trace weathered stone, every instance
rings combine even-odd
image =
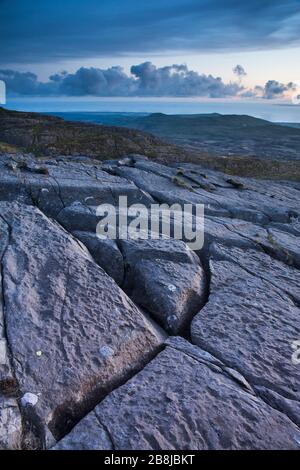
[[[100,266],[106,271],[106,273],[116,281],[118,285],[122,285],[124,278],[124,266],[123,257],[117,245],[116,241],[108,239],[105,240],[99,239],[95,233],[83,231],[74,231],[73,235],[81,241],[86,246],[96,262]]]
[[[0,200],[19,201],[23,204],[0,204],[0,447],[6,448],[103,449],[254,449],[299,448],[300,372],[292,357],[300,337],[299,318],[300,291],[299,210],[299,184],[258,180],[227,175],[192,164],[162,165],[135,154],[101,164],[83,155],[68,157],[60,156],[53,160],[20,154],[2,155],[0,159]],[[96,235],[97,206],[102,203],[117,205],[120,195],[127,196],[129,205],[133,203],[205,204],[204,247],[197,252],[202,261],[181,241],[172,239],[148,240],[99,240]],[[166,340],[164,352],[153,359],[166,337],[155,321],[172,334],[181,333],[191,338],[195,346],[179,337]],[[119,289],[115,280],[142,311]]]
[[[245,221],[239,221],[235,219],[230,220],[223,219],[219,219],[219,222],[224,223],[227,229],[238,234],[246,239],[255,243],[269,254],[278,259],[285,262],[286,264],[293,265],[300,268],[300,258],[299,237],[287,232],[282,232],[278,230],[265,228],[259,226]]]
[[[102,426],[96,413],[92,411],[76,425],[74,429],[51,449],[54,450],[114,450],[112,443],[108,434]]]
[[[230,212],[219,204],[209,192],[204,192],[200,196],[197,192],[193,191],[189,184],[176,184],[176,180],[155,174],[151,172],[129,167],[121,167],[117,169],[117,174],[132,181],[140,188],[148,193],[157,201],[161,203],[166,203],[172,205],[173,203],[186,204],[190,203],[192,204],[201,203],[206,205],[206,213],[213,216],[230,216]]]
[[[156,240],[120,241],[126,266],[124,287],[134,302],[146,309],[156,320],[160,322],[167,331],[174,334],[183,329],[203,305],[206,299],[206,278],[205,273],[197,256],[181,241],[168,239],[170,240]]]
[[[93,260],[87,251],[82,248],[75,239],[35,208],[16,204],[0,204],[0,213],[10,227],[10,241],[2,260],[3,296],[5,303],[5,314],[6,330],[12,354],[14,369],[20,392],[21,404],[27,426],[39,440],[39,446],[52,444],[53,440],[61,437],[104,396],[114,387],[128,378],[133,372],[142,367],[155,354],[162,342],[161,331],[149,322],[113,281]],[[103,347],[109,347],[112,353],[108,356],[101,353]],[[35,395],[37,400],[25,400],[27,393]],[[30,438],[26,445],[30,447]]]
[[[291,216],[299,217],[300,213],[295,201],[286,199],[282,201],[280,195],[263,192],[262,187],[245,178],[238,178],[245,190],[237,190],[232,184],[228,184],[228,177],[220,174],[219,179],[223,180],[221,184],[215,184],[215,180],[210,181],[210,176],[204,179],[201,175],[202,169],[198,167],[192,176],[188,170],[184,169],[167,168],[152,162],[137,162],[133,167],[121,167],[116,170],[117,174],[135,182],[137,186],[145,190],[160,202],[165,202],[171,204],[175,202],[183,204],[188,202],[193,204],[200,203],[204,204],[206,214],[211,216],[228,217],[233,217],[257,224],[266,224],[272,221],[284,223],[290,222]],[[270,183],[271,187],[278,190],[279,183]]]
[[[4,313],[3,291],[2,287],[3,283],[2,274],[2,270],[0,269],[0,393],[6,393],[8,389],[10,391],[15,382],[13,372],[11,366],[9,355],[9,350],[6,335],[6,329]],[[0,267],[1,269],[1,263],[9,242],[9,228],[5,221],[0,217]]]
[[[267,280],[261,278],[258,273],[252,275],[239,265],[227,260],[221,260],[218,253],[216,261],[213,254],[210,264],[211,268],[211,290],[208,302],[193,320],[191,328],[192,341],[200,347],[210,352],[231,367],[241,372],[252,386],[257,385],[269,388],[289,399],[300,401],[300,370],[292,361],[292,344],[300,335],[299,317],[300,311],[288,295],[279,288],[280,281],[284,276],[285,268],[278,269],[278,275],[274,274],[273,283],[271,273],[266,274],[267,266],[262,270],[262,274]],[[247,253],[244,260],[247,268]],[[274,264],[274,273],[278,264]],[[262,256],[261,263],[265,261]],[[255,270],[255,264],[251,266]]]
[[[296,302],[300,304],[300,271],[292,266],[289,266],[271,257],[263,252],[250,249],[242,249],[234,246],[230,247],[223,245],[214,244],[210,245],[210,253],[214,260],[220,260],[234,262],[236,265],[232,272],[235,277],[241,279],[249,274],[265,280],[269,282],[275,287],[284,291],[292,297]],[[217,282],[215,289],[217,290],[221,280],[213,276],[211,289],[214,289],[214,280]],[[245,271],[239,271],[238,266],[239,266]]]
[[[87,423],[81,423],[74,428],[71,435],[62,440],[58,448],[71,449],[80,448],[80,442],[84,442],[86,448],[111,449],[110,442],[115,450],[183,450],[228,449],[300,449],[300,432],[298,427],[283,414],[268,405],[258,397],[249,393],[235,380],[226,375],[209,360],[197,359],[198,349],[187,343],[186,353],[182,342],[178,351],[176,344],[169,342],[168,346],[140,372],[124,385],[114,391],[94,409],[93,413],[84,419]],[[107,434],[103,434],[103,427],[109,435],[111,441],[107,443]],[[100,429],[96,416],[100,419],[101,425]],[[88,437],[90,432],[92,436],[89,444]]]
[[[15,398],[11,398],[4,396],[0,392],[0,450],[8,450],[19,449],[21,448],[22,426],[22,420],[17,401]]]
[[[74,161],[62,158],[57,160],[55,166],[46,161],[38,164],[30,155],[14,157],[15,170],[10,165],[11,161],[9,157],[1,157],[0,162],[1,177],[0,200],[11,201],[19,200],[26,204],[35,204],[49,216],[56,217],[64,207],[72,205],[76,200],[84,205],[97,206],[102,203],[117,204],[119,196],[127,196],[128,204],[141,203],[148,205],[152,202],[152,198],[143,191],[138,189],[134,183],[118,176],[109,174],[90,162],[84,162]],[[33,167],[43,168],[43,174],[39,171],[32,171]]]
[[[155,239],[124,240],[120,240],[120,244],[126,263],[131,267],[138,263],[142,259],[154,260],[157,259],[165,260],[182,263],[193,264],[199,264],[199,260],[197,256],[183,241],[168,238],[153,240]]]
[[[67,230],[71,232],[79,231],[82,232],[84,231],[89,232],[96,233],[96,226],[100,219],[96,214],[96,207],[89,206],[85,204],[83,204],[79,201],[75,201],[70,205],[61,210],[57,216],[57,219],[62,226]]]

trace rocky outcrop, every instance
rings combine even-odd
[[[38,159],[30,154],[0,154],[0,448],[111,449],[298,449],[300,445],[300,379],[298,362],[294,360],[295,346],[300,337],[299,318],[299,259],[299,187],[297,183],[262,181],[244,178],[235,178],[191,164],[164,166],[139,155],[129,155],[123,160],[112,160],[101,163],[83,157],[71,159],[61,156],[54,159]],[[186,240],[179,241],[169,237],[152,240],[100,240],[95,233],[98,222],[97,207],[101,202],[117,207],[119,196],[127,196],[129,204],[139,202],[149,207],[151,203],[205,204],[204,246],[196,252],[191,251]],[[175,339],[166,339],[168,335],[181,335]]]
[[[294,402],[295,407],[299,408],[300,398],[300,369],[293,364],[291,357],[293,341],[300,336],[299,311],[297,293],[300,280],[299,271],[289,266],[285,266],[263,254],[258,254],[250,250],[244,253],[240,250],[213,246],[210,261],[211,280],[209,301],[193,320],[191,330],[193,342],[222,360],[230,367],[242,373],[252,385],[269,389]]]
[[[300,449],[300,429],[283,414],[273,409],[244,385],[242,376],[239,381],[223,363],[204,351],[180,339],[168,341],[166,349],[162,352],[136,376],[117,390],[113,392],[65,438],[54,449],[71,449],[84,448],[125,450],[123,449],[170,450],[245,449]],[[91,440],[86,439],[91,434]]]
[[[0,217],[7,225],[9,239],[2,260],[2,292],[7,340],[11,351],[14,373],[21,409],[25,422],[25,445],[42,447],[52,445],[55,439],[59,439],[104,396],[113,388],[124,381],[135,371],[141,368],[158,350],[162,342],[161,332],[138,310],[112,280],[94,261],[76,240],[55,223],[46,218],[38,209],[22,205],[1,203],[0,208]]]

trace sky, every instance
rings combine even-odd
[[[48,97],[61,96],[134,97],[206,97],[214,99],[259,99],[264,100],[287,99],[297,103],[300,92],[300,0],[205,0],[152,0],[148,2],[136,0],[1,0],[0,17],[0,79],[5,81],[10,96],[35,96]]]

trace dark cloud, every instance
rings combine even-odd
[[[290,82],[286,84],[281,83],[275,80],[269,80],[265,85],[265,86],[262,91],[263,91],[263,98],[268,99],[272,99],[279,98],[283,97],[286,93],[287,92],[292,91],[296,91],[297,87],[294,83]]]
[[[134,93],[136,87],[133,78],[125,74],[122,68],[118,66],[114,66],[107,69],[91,68],[80,68],[73,74],[69,74],[65,72],[55,75],[49,76],[50,82],[55,83],[55,90],[57,94],[69,96],[84,96],[88,95],[95,96],[128,96]]]
[[[220,77],[214,77],[211,75],[204,75],[188,69],[186,65],[175,65],[158,68],[150,62],[145,63],[131,67],[131,73],[136,77],[137,91],[137,95],[164,96],[206,96],[214,98],[218,97],[235,96],[242,88],[236,83],[225,84]]]
[[[239,65],[236,65],[233,69],[233,73],[239,77],[240,78],[241,78],[247,75],[247,74],[243,66]]]
[[[29,72],[20,72],[12,70],[0,70],[0,80],[3,80],[5,82],[8,94],[16,94],[33,96],[36,95],[46,95],[51,94],[52,90],[54,91],[54,88],[52,82],[46,83],[39,82],[36,74]]]
[[[122,68],[117,66],[106,69],[80,67],[74,74],[63,72],[50,76],[48,82],[44,83],[39,81],[36,75],[29,72],[23,73],[10,70],[0,70],[0,78],[6,82],[8,95],[45,96],[157,96],[176,96],[180,97],[195,96],[210,97],[214,98],[236,96],[242,91],[243,87],[236,83],[225,84],[220,77],[202,74],[188,69],[186,65],[174,65],[162,67],[157,67],[149,61],[131,67],[131,75],[127,75]]]
[[[299,0],[252,0],[248,2],[241,0],[154,0],[147,2],[139,0],[48,0],[1,0],[0,17],[0,26],[1,64],[44,62],[117,55],[180,51],[195,52],[200,51],[275,48],[300,43],[299,30],[300,19],[299,10]]]

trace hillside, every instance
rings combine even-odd
[[[253,156],[259,158],[276,160],[299,159],[300,151],[300,128],[279,125],[265,120],[245,115],[198,114],[186,115],[168,115],[161,113],[148,114],[134,113],[63,113],[60,115],[68,119],[73,119],[98,123],[128,127],[151,133],[161,138],[166,139],[189,150],[221,156]]]
[[[37,113],[30,113],[11,111],[0,108],[0,141],[14,146],[18,146],[27,151],[33,153],[37,156],[82,155],[101,160],[104,159],[120,157],[129,153],[141,153],[148,156],[154,156],[158,158],[184,157],[186,152],[154,136],[141,131],[113,126],[105,126],[67,121],[57,117],[44,115]]]

